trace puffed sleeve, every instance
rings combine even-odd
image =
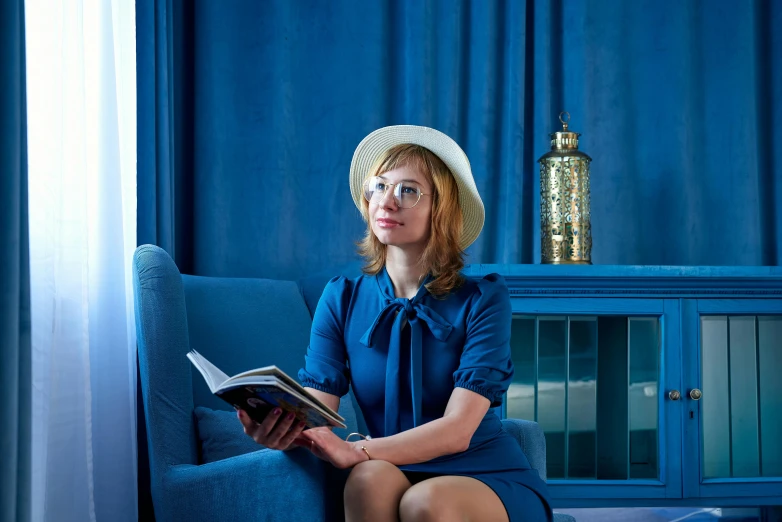
[[[352,293],[350,281],[342,276],[331,279],[326,285],[316,308],[311,329],[310,343],[305,356],[305,365],[298,373],[298,378],[302,386],[309,387],[340,397],[345,395],[349,388],[349,371],[346,364],[347,359],[343,333],[347,311]]]
[[[510,348],[510,339],[512,315],[509,293],[503,277],[498,274],[489,274],[477,283],[478,288],[467,316],[466,340],[458,368],[454,373],[454,386],[468,389],[489,399],[492,407],[501,406],[502,398],[509,386],[514,372]]]

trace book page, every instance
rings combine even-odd
[[[222,384],[230,378],[227,375],[201,355],[196,350],[192,350],[186,355],[203,376],[211,392],[214,393],[220,386]]]

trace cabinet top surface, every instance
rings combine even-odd
[[[531,264],[475,264],[465,267],[464,274],[473,278],[496,272],[503,275],[512,293],[542,294],[561,293],[643,295],[650,294],[658,295],[663,294],[682,296],[721,294],[726,297],[737,296],[782,297],[782,267],[772,266],[663,266],[613,265],[553,265]]]
[[[635,277],[724,278],[782,278],[782,267],[778,266],[675,266],[653,265],[567,265],[537,264],[472,264],[465,267],[465,273],[469,275],[482,275],[496,272],[508,277],[545,277],[610,278]]]

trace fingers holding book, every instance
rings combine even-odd
[[[237,410],[237,415],[244,428],[244,432],[259,444],[271,449],[285,450],[297,446],[296,440],[306,426],[304,422],[298,421],[293,413],[284,413],[281,408],[274,408],[269,412],[261,423],[254,422],[244,410]]]

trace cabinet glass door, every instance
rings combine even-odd
[[[684,418],[685,423],[691,422],[688,439],[698,462],[693,459],[692,467],[700,472],[690,478],[687,490],[693,495],[712,497],[735,497],[782,496],[782,305],[773,301],[738,301],[698,300],[697,314],[688,321],[697,328],[694,353],[698,360],[691,360],[691,382],[685,396],[692,419]]]
[[[663,365],[672,359],[664,354],[667,346],[677,344],[666,341],[666,335],[678,335],[677,301],[670,302],[667,315],[664,300],[600,299],[600,313],[587,313],[588,305],[576,299],[558,300],[556,315],[545,308],[543,300],[536,300],[536,313],[523,313],[522,303],[515,303],[511,340],[515,374],[506,402],[506,417],[536,420],[545,433],[547,449],[547,477],[554,496],[560,498],[648,498],[673,498],[681,496],[680,478],[664,460],[667,455],[679,453],[680,434],[673,430],[673,442],[668,436],[669,423],[677,422],[678,414],[667,419],[666,381],[676,376],[681,367],[674,363],[672,371],[666,371]]]

